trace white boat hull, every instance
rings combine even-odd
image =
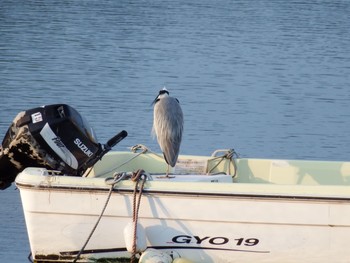
[[[276,186],[279,190],[273,191],[275,185],[267,185],[266,194],[254,193],[254,189],[249,190],[247,184],[216,184],[211,193],[204,190],[210,183],[204,183],[191,191],[190,183],[175,183],[174,187],[165,182],[147,182],[141,201],[138,221],[145,229],[148,247],[164,251],[197,262],[238,262],[242,263],[261,262],[277,263],[312,262],[349,262],[350,252],[347,246],[350,242],[350,199],[335,195],[326,197],[309,196],[303,188],[295,196],[288,196],[281,186]],[[17,184],[20,190],[33,257],[37,262],[50,260],[73,260],[87,239],[106,201],[109,189],[102,178],[73,178],[53,176],[22,174],[17,177]],[[103,217],[83,253],[82,258],[87,261],[97,258],[115,258],[130,257],[130,253],[126,251],[123,233],[125,226],[132,221],[133,193],[134,182],[126,181],[116,185]],[[339,187],[340,191],[349,191]]]

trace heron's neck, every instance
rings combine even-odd
[[[163,94],[161,94],[158,96],[158,100],[159,99],[165,98],[170,96],[166,93]]]

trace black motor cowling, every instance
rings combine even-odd
[[[107,144],[103,145],[98,143],[95,135],[92,129],[83,117],[73,108],[65,104],[55,104],[32,109],[21,112],[17,115],[7,132],[3,140],[0,150],[0,189],[4,189],[10,186],[15,179],[18,173],[27,167],[44,167],[48,169],[61,171],[63,174],[73,176],[82,176],[87,169],[93,165],[115,144],[128,135],[125,131],[112,138],[109,142],[113,140],[113,145]]]

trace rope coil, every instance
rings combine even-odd
[[[226,150],[218,150],[214,152],[213,152],[212,156],[213,158],[207,161],[209,165],[209,161],[213,160],[220,159],[210,170],[208,170],[209,168],[207,165],[207,173],[209,174],[217,167],[218,167],[223,160],[228,159],[232,162],[234,169],[234,173],[232,176],[233,179],[236,176],[237,172],[237,167],[236,162],[234,157],[235,155],[238,159],[239,157],[239,156],[237,152],[233,149],[230,149]],[[216,154],[219,152],[224,152],[224,154],[220,156],[216,156]],[[231,174],[231,169],[229,164],[229,174]]]

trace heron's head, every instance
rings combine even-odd
[[[153,106],[159,99],[160,99],[166,96],[169,96],[169,92],[165,87],[159,91],[159,93],[152,103]]]

